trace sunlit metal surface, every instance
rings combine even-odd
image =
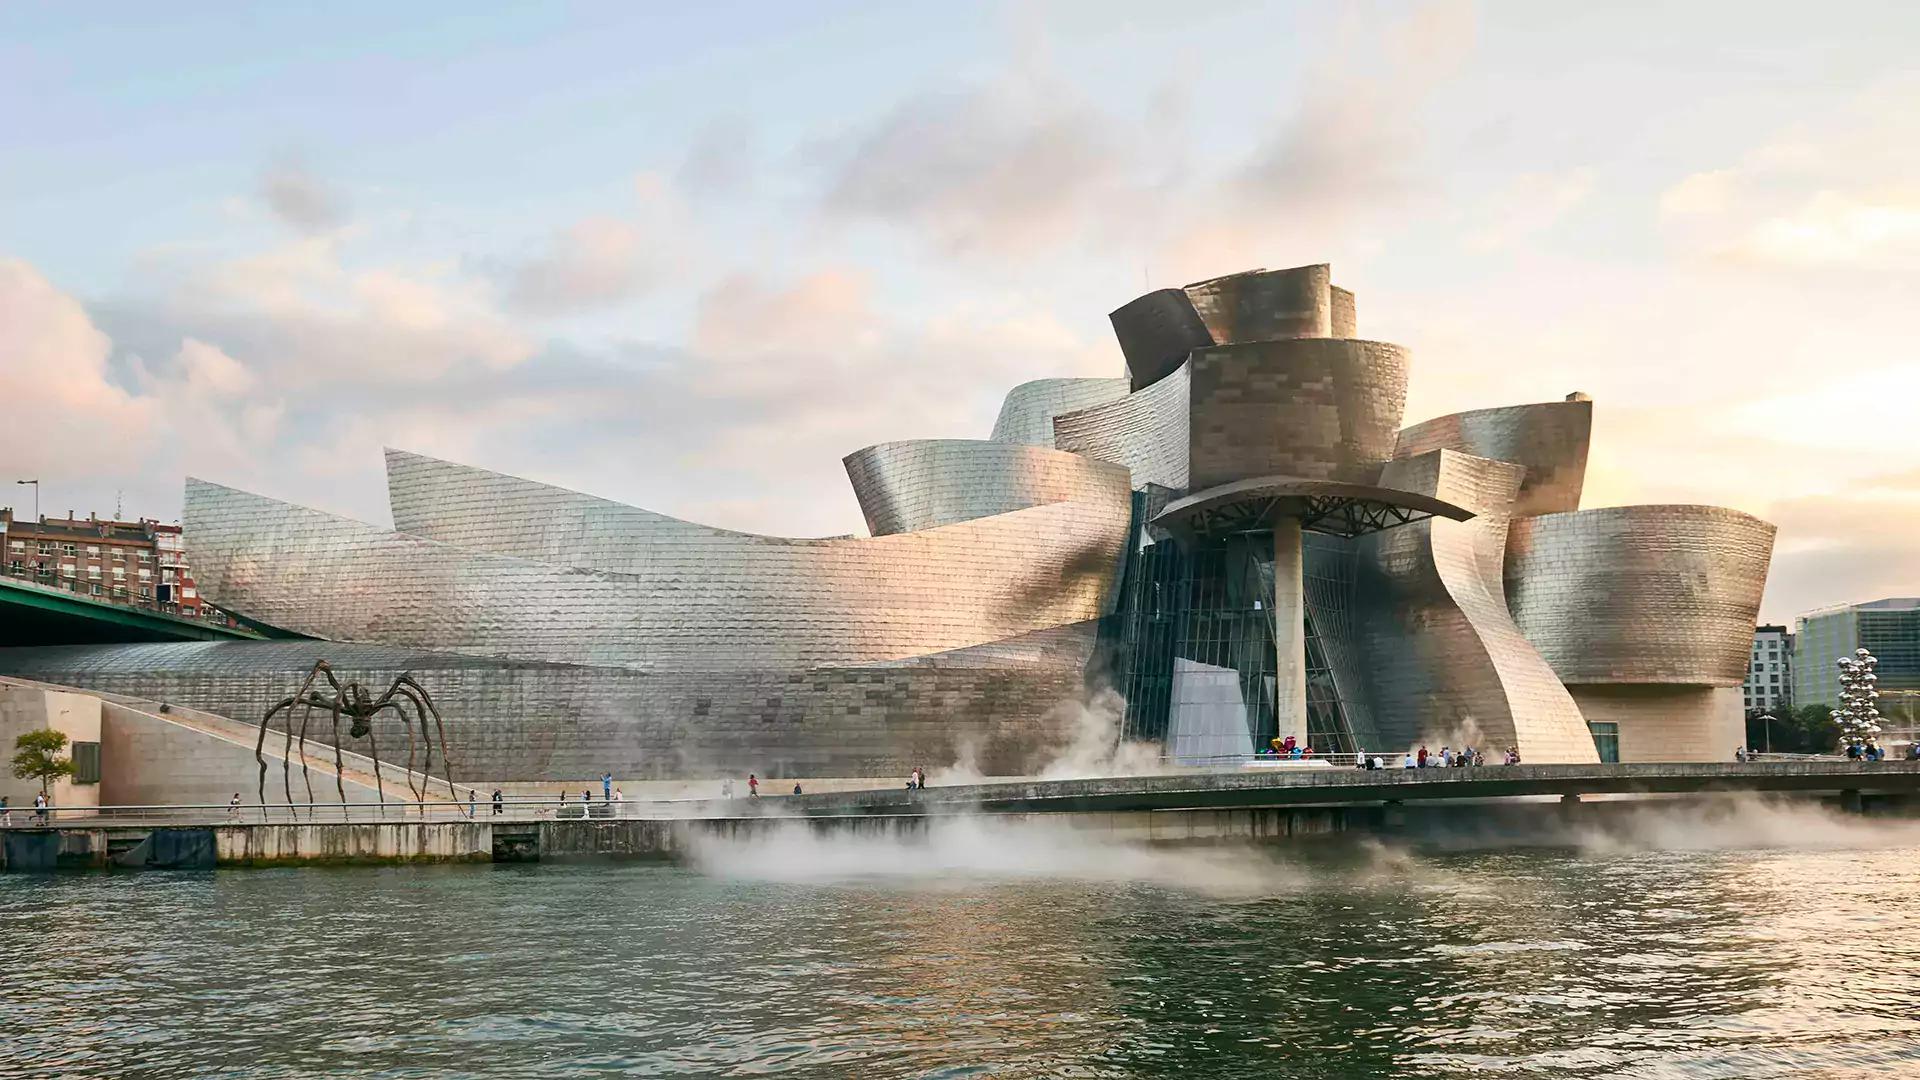
[[[379,682],[408,671],[431,686],[459,749],[462,774],[478,781],[532,783],[583,781],[607,771],[637,779],[759,774],[774,777],[902,775],[915,764],[937,769],[968,755],[988,775],[1015,775],[1044,761],[1069,737],[1074,715],[1060,707],[1080,695],[1095,640],[1094,624],[1081,622],[979,647],[874,664],[739,668],[723,655],[707,666],[653,670],[489,658],[390,646],[324,642],[255,642],[0,649],[0,673],[137,697],[254,721],[286,691],[285,683],[325,656],[346,679]],[[374,723],[381,746],[404,744],[404,731],[387,716]]]
[[[1055,447],[1053,418],[1063,414],[1122,399],[1129,393],[1129,379],[1120,378],[1061,378],[1036,380],[1020,384],[1007,393],[990,436],[993,441],[1048,447]]]
[[[1511,507],[1525,472],[1520,466],[1441,449],[1390,463],[1382,475],[1383,484],[1440,497],[1474,510],[1471,520],[1436,518],[1361,538],[1360,608],[1371,663],[1372,714],[1385,746],[1394,750],[1423,742],[1488,750],[1517,745],[1528,761],[1595,762],[1595,747],[1573,698],[1516,625],[1505,603],[1501,574]]]
[[[1119,400],[1061,414],[1054,419],[1054,443],[1059,449],[1126,466],[1137,489],[1152,484],[1179,490],[1189,487],[1189,367],[1184,364],[1148,387]]]
[[[1117,507],[1127,505],[1131,489],[1127,470],[1121,466],[1049,448],[976,440],[918,440],[874,445],[847,456],[843,462],[871,534],[881,536],[922,530],[1048,504],[1074,501]]]
[[[1733,509],[1694,505],[1638,505],[1516,519],[1504,572],[1514,621],[1565,683],[1676,683],[1738,687],[1747,671],[1755,618],[1764,587],[1775,531],[1771,524]]]
[[[1097,617],[1109,610],[1131,510],[1125,498],[1055,503],[909,534],[869,539],[786,540],[662,522],[660,516],[554,487],[409,454],[391,477],[395,521],[414,531],[390,531],[205,482],[188,481],[186,518],[204,592],[231,609],[318,636],[500,656],[656,669],[717,669],[877,661],[965,647]]]
[[[1382,464],[1391,458],[1406,398],[1408,359],[1403,347],[1379,342],[1308,338],[1215,346],[1195,351],[1190,358],[1190,485],[1198,489],[1255,476],[1280,475],[1373,484]]]
[[[1593,409],[1591,400],[1568,400],[1469,411],[1442,416],[1406,428],[1399,433],[1394,457],[1411,457],[1440,448],[1523,465],[1527,471],[1512,513],[1517,517],[1573,511],[1579,507],[1590,441]]]

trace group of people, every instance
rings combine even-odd
[[[613,786],[613,775],[608,771],[601,778],[603,804],[614,806],[624,803],[624,792]],[[585,809],[593,802],[591,788],[582,790],[579,799]],[[496,789],[494,793],[495,812],[500,813],[502,799],[501,792]],[[563,790],[558,797],[563,806],[571,801],[569,791]],[[620,816],[620,810],[612,810],[613,816]],[[470,807],[473,793],[469,791]],[[590,808],[586,813],[591,814]]]
[[[31,819],[37,825],[47,825],[53,803],[43,791],[35,794]],[[0,794],[0,827],[12,825],[12,811],[8,797]]]
[[[1865,743],[1850,743],[1846,750],[1846,755],[1849,760],[1868,761],[1875,762],[1885,760],[1886,751],[1876,743],[1869,742]],[[1916,759],[1911,745],[1908,756],[1910,761]]]
[[[926,774],[924,769],[916,766],[910,773],[906,783],[906,790],[923,790],[926,786]]]
[[[1417,751],[1410,751],[1403,757],[1403,768],[1456,767],[1477,767],[1485,764],[1485,756],[1478,748],[1466,747],[1456,750],[1444,745],[1436,755],[1423,744]],[[1520,758],[1517,747],[1510,747],[1505,751],[1503,763],[1509,765],[1519,764]]]

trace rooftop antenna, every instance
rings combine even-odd
[[[118,521],[122,519],[123,489],[116,489],[116,502],[114,516],[114,520]]]

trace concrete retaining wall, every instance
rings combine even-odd
[[[216,858],[219,865],[259,866],[306,863],[488,862],[493,858],[493,829],[489,824],[463,821],[451,822],[355,824],[239,824],[215,829]]]

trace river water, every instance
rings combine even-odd
[[[919,839],[832,841],[801,834],[708,849],[692,868],[645,864],[356,868],[0,877],[0,1076],[452,1076],[1183,1077],[1615,1077],[1920,1076],[1920,827],[1744,803],[1715,810],[1664,808],[1558,838],[1394,845],[1346,838],[1289,847],[1148,850],[1045,829],[952,822]]]

